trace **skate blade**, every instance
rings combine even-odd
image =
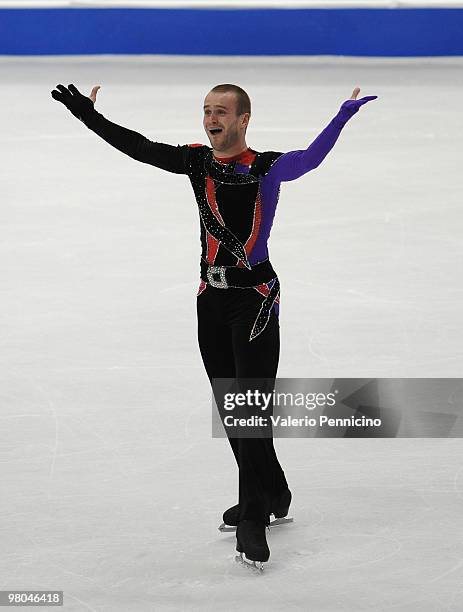
[[[245,553],[241,553],[235,557],[235,561],[239,563],[247,568],[257,574],[261,574],[264,570],[264,562],[256,561],[251,560],[246,557]]]
[[[236,526],[231,526],[227,525],[224,523],[222,523],[218,528],[219,531],[222,532],[235,532],[236,530]]]
[[[269,527],[272,527],[294,522],[294,518],[278,518],[276,519],[275,519],[269,523]],[[230,526],[223,523],[217,528],[221,532],[235,532],[236,530],[236,526]]]
[[[269,527],[272,527],[281,525],[294,522],[294,520],[291,516],[291,518],[277,518],[270,522]]]

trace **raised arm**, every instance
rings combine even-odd
[[[377,98],[377,96],[368,96],[357,100],[356,98],[360,90],[357,86],[354,90],[351,98],[343,103],[338,113],[330,122],[327,126],[305,150],[298,150],[285,153],[278,158],[271,167],[267,175],[272,180],[279,182],[294,180],[319,166],[333,147],[337,140],[340,134],[342,129],[347,122],[359,109],[364,104],[369,101]]]
[[[152,165],[167,171],[179,174],[187,174],[187,167],[188,145],[176,146],[151,141],[140,134],[111,122],[94,109],[94,105],[96,101],[96,96],[99,86],[94,86],[89,97],[82,95],[74,85],[70,84],[67,88],[62,85],[57,85],[56,89],[51,92],[52,97],[62,103],[80,120],[88,127],[116,149],[138,161]]]

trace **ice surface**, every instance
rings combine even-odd
[[[455,612],[463,608],[463,454],[460,440],[368,440],[288,439],[275,442],[294,495],[294,523],[269,533],[271,557],[263,576],[254,576],[234,562],[234,535],[217,532],[222,512],[237,499],[236,467],[226,439],[211,439],[209,388],[196,343],[195,296],[198,283],[199,220],[188,179],[135,162],[104,143],[49,96],[56,83],[74,83],[85,93],[100,83],[97,107],[106,117],[158,141],[176,144],[207,142],[201,123],[203,97],[214,84],[236,82],[249,91],[254,106],[247,144],[255,149],[283,151],[307,147],[358,85],[362,95],[379,95],[351,120],[322,167],[297,181],[283,185],[271,241],[271,257],[282,283],[280,377],[459,377],[463,366],[462,207],[461,137],[462,59],[59,57],[0,59],[2,99],[0,156],[2,241],[0,410],[1,522],[0,589],[59,589],[65,592],[65,610],[87,611],[216,610],[310,610],[316,612]]]

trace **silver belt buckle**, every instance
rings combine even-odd
[[[216,288],[224,288],[222,289],[228,288],[228,284],[225,277],[225,266],[209,266],[207,273],[207,277],[210,284],[211,285]],[[213,277],[219,275],[219,280]]]

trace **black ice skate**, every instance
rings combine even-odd
[[[263,563],[269,560],[270,554],[266,539],[266,525],[262,522],[251,520],[241,520],[236,528],[236,536],[237,540],[236,549],[240,554],[235,560],[262,572],[264,568]]]
[[[293,522],[293,518],[284,518],[287,516],[292,497],[290,490],[286,489],[274,503],[272,513],[275,518],[269,522],[269,527],[276,526]],[[224,512],[223,517],[223,522],[218,529],[222,532],[233,532],[235,531],[239,521],[239,503]]]

